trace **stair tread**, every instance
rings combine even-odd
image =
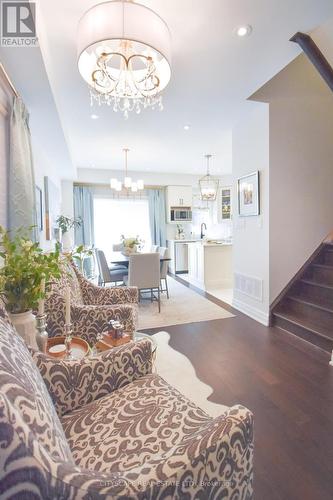
[[[301,295],[287,294],[286,298],[308,305],[333,314],[333,308],[328,305],[329,304],[324,304],[323,300],[317,299],[315,298],[305,297],[300,294]]]
[[[328,289],[333,290],[333,285],[330,285],[325,283],[310,279],[303,278],[299,280],[299,281],[310,285],[317,286]]]
[[[328,340],[333,340],[333,330],[331,331],[317,324],[312,323],[312,322],[305,318],[300,316],[293,312],[285,311],[281,307],[281,309],[274,311],[272,314],[280,318],[285,319],[301,327],[311,331],[313,333]]]
[[[325,264],[316,263],[312,263],[311,266],[327,269],[333,270],[333,265]]]

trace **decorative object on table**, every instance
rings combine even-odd
[[[127,148],[124,148],[123,151],[125,154],[125,176],[123,182],[118,180],[117,178],[110,178],[110,188],[116,190],[114,191],[120,192],[124,189],[128,195],[130,190],[134,194],[135,193],[144,189],[144,182],[141,178],[134,182],[131,177],[128,176],[128,152],[131,151]]]
[[[63,215],[59,215],[56,220],[56,223],[61,232],[61,238],[62,248],[64,252],[68,252],[72,250],[73,245],[70,231],[76,227],[80,227],[82,224],[82,220],[80,217],[76,218],[71,218]]]
[[[43,229],[43,208],[42,195],[42,191],[36,184],[35,188],[36,208],[36,214],[37,226],[40,233]]]
[[[183,226],[181,225],[183,224],[177,224],[176,229],[177,233],[176,234],[176,239],[179,240],[185,239],[185,235]]]
[[[50,240],[55,239],[59,242],[59,229],[56,223],[57,214],[59,214],[60,210],[60,204],[61,196],[60,191],[50,179],[49,177],[45,176],[44,179],[44,186],[45,208],[45,234],[46,240]]]
[[[260,215],[260,193],[259,174],[259,170],[250,174],[240,177],[237,182],[238,186],[238,209],[240,217],[255,216]]]
[[[36,332],[36,319],[32,312],[40,307],[41,316],[43,313],[43,300],[45,296],[45,286],[50,280],[61,276],[59,246],[52,252],[44,253],[37,243],[31,241],[25,237],[25,229],[20,229],[13,235],[0,226],[0,256],[4,261],[0,271],[0,294],[4,299],[5,305],[10,315],[12,321],[18,332],[28,344],[37,349]]]
[[[49,338],[47,343],[47,347],[46,354],[52,357],[62,359],[81,359],[89,355],[91,351],[89,344],[85,340],[78,337],[72,337],[71,342],[71,358],[67,358],[66,347],[66,336],[56,336],[58,337]]]
[[[199,184],[201,200],[206,201],[215,201],[217,196],[219,185],[219,179],[214,177],[210,173],[210,167],[209,163],[212,156],[211,154],[206,154],[205,156],[207,163],[207,168],[206,175],[199,179]]]
[[[161,17],[149,8],[134,2],[116,0],[98,4],[88,10],[80,20],[78,28],[78,68],[81,75],[89,86],[91,105],[96,101],[98,105],[107,104],[114,112],[120,111],[128,119],[128,113],[133,110],[138,113],[147,108],[163,110],[161,92],[168,85],[171,75],[171,41],[168,27]]]
[[[122,253],[127,256],[132,254],[137,253],[138,250],[140,250],[143,244],[143,241],[139,239],[139,236],[126,238],[124,235],[121,235],[121,240],[123,244],[124,249],[123,249]]]
[[[108,324],[109,328],[106,335],[104,333],[103,339],[106,343],[110,344],[115,347],[119,346],[128,342],[132,339],[128,334],[124,332],[124,325],[120,322],[116,320],[110,320]]]

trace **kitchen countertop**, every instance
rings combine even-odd
[[[198,239],[172,239],[166,241],[171,241],[175,243],[201,243],[203,246],[208,247],[212,247],[230,246],[234,243],[231,242],[227,242],[221,241],[221,243],[217,242],[213,241],[215,242],[210,243],[203,239],[204,240]]]

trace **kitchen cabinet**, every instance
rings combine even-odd
[[[192,186],[167,186],[166,193],[167,206],[169,210],[172,207],[192,207]]]
[[[232,189],[229,185],[228,187],[221,187],[219,191],[219,195],[217,199],[218,205],[218,222],[220,223],[231,220],[232,216]]]
[[[181,210],[183,210],[183,216],[184,222],[192,220],[192,186],[167,186],[166,193],[166,213],[167,223],[170,224],[181,223],[183,220],[172,220],[171,213],[172,209],[178,208],[177,209],[177,214]],[[173,213],[176,213],[175,209]]]

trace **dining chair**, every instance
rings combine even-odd
[[[99,284],[103,286],[109,283],[117,284],[119,282],[123,282],[128,273],[128,271],[126,267],[121,268],[117,269],[110,269],[107,262],[104,252],[100,249],[96,249],[95,252],[97,264],[99,272]]]
[[[167,278],[168,266],[168,261],[162,261],[160,264],[160,289],[162,293],[166,291],[167,297],[169,300],[169,294]],[[160,247],[159,250],[160,256],[162,259],[165,258],[169,258],[169,249],[166,247]],[[163,279],[165,288],[163,288],[163,284],[162,281]]]
[[[118,244],[113,244],[112,247],[113,251],[122,251],[124,247],[123,243],[116,243]]]
[[[158,311],[160,312],[161,308],[160,295],[160,254],[156,252],[152,253],[141,253],[130,255],[129,262],[128,279],[124,282],[129,286],[136,286],[139,290],[139,301],[142,296],[141,293],[150,292],[150,299],[152,303],[155,299],[158,303]],[[157,293],[157,296],[153,293]]]
[[[154,253],[159,251],[159,246],[157,245],[152,245],[151,248],[151,252]]]

